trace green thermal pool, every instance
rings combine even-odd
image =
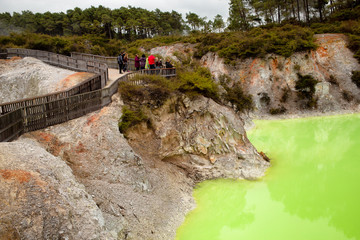
[[[313,118],[290,120],[266,121],[255,121],[256,127],[247,135],[258,150],[266,153],[272,159],[272,165],[268,170],[266,176],[257,181],[214,180],[201,183],[193,193],[198,207],[188,215],[184,223],[177,231],[177,240],[325,240],[360,239],[360,114],[329,117]]]

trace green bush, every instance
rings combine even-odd
[[[306,107],[309,108],[316,108],[317,106],[317,101],[318,99],[314,97],[315,90],[315,86],[319,82],[310,75],[306,75],[304,76],[298,73],[298,80],[297,80],[295,85],[295,89],[298,90],[298,97],[306,100]]]
[[[313,96],[315,92],[315,85],[319,82],[310,75],[306,75],[304,76],[298,73],[297,76],[298,76],[298,80],[297,80],[295,85],[295,89],[298,90],[298,96],[301,98],[311,99]]]
[[[236,65],[236,59],[242,59],[252,57],[263,57],[268,53],[275,53],[287,57],[291,56],[295,52],[307,50],[316,48],[313,37],[313,32],[308,28],[288,24],[280,27],[260,28],[261,27],[254,28],[247,32],[228,32],[217,34],[210,34],[199,36],[197,39],[197,51],[195,52],[194,57],[201,57],[210,51],[212,52],[217,51],[220,57],[225,58],[225,63]]]
[[[272,115],[276,115],[285,113],[287,110],[284,106],[282,106],[278,108],[271,108],[269,111],[270,114]]]
[[[349,43],[348,45],[349,49],[353,51],[354,52],[354,56],[358,61],[360,64],[360,32],[359,35],[350,35],[349,38]],[[360,30],[360,27],[359,28]]]
[[[328,81],[333,85],[338,86],[339,86],[338,80],[332,75],[331,74]]]
[[[352,75],[351,79],[353,83],[354,82],[359,89],[360,87],[360,71],[354,71],[353,70]]]
[[[138,124],[142,122],[148,122],[149,120],[148,118],[140,109],[132,110],[126,106],[124,106],[122,110],[122,115],[118,124],[120,132],[124,134],[125,136],[126,132],[129,128]]]
[[[344,90],[343,92],[342,90],[342,95],[344,99],[348,102],[351,102],[354,98],[354,96],[348,91]]]
[[[247,94],[245,94],[240,85],[236,85],[236,86],[231,88],[227,87],[224,87],[226,91],[225,95],[223,96],[226,101],[231,103],[232,105],[236,107],[236,110],[240,112],[244,112],[246,110],[252,110],[254,106],[253,101],[251,95]]]
[[[198,95],[202,95],[206,97],[211,98],[216,101],[219,101],[218,86],[213,80],[210,71],[206,68],[202,67],[198,67],[195,71],[180,71],[178,74],[177,84],[176,89],[192,97]]]
[[[282,89],[283,93],[281,97],[280,102],[284,103],[287,102],[288,99],[290,94],[290,89],[288,88],[284,88]]]
[[[141,105],[147,106],[152,109],[162,106],[169,97],[174,90],[172,89],[171,82],[165,78],[161,76],[157,75],[137,75],[128,82],[121,82],[119,86],[119,91],[124,102],[130,105],[136,106]],[[136,85],[131,82],[141,81],[143,83],[140,85]]]

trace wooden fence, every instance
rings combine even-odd
[[[7,57],[7,53],[6,49],[0,49],[0,59],[6,59]]]
[[[119,67],[118,63],[117,62],[117,57],[108,57],[97,55],[88,54],[75,52],[71,52],[71,57],[75,59],[83,60],[88,61],[95,61],[100,62],[105,64],[110,68],[118,69]],[[135,71],[135,63],[134,59],[130,58],[128,60],[128,68],[126,68],[130,71]]]
[[[79,84],[68,90],[13,102],[0,104],[0,142],[10,141],[15,139],[24,133],[41,129],[73,119],[102,108],[111,102],[111,98],[118,90],[119,81],[130,81],[137,85],[143,83],[140,81],[134,81],[133,77],[139,74],[160,74],[167,77],[176,75],[176,69],[161,69],[143,70],[126,74],[120,77],[109,86],[104,89],[104,75],[101,74],[102,68],[105,66],[107,71],[107,65],[101,66],[101,64],[94,62],[82,60],[75,60],[68,57],[42,51],[23,49],[8,49],[11,56],[31,56],[60,67],[78,69],[89,71],[100,71],[95,76]]]

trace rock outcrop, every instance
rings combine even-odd
[[[70,168],[59,158],[54,156],[43,149],[37,146],[24,143],[0,143],[0,239],[4,240],[7,239],[25,239],[27,240],[38,239],[115,239],[110,234],[105,231],[104,220],[101,212],[93,200],[92,196],[88,194],[83,185],[77,182]]]
[[[345,36],[341,34],[323,34],[315,36],[318,46],[317,50],[309,52],[295,53],[291,57],[287,58],[271,54],[262,59],[258,58],[239,61],[235,67],[225,65],[223,59],[219,58],[215,53],[208,53],[201,60],[202,64],[210,69],[210,70],[217,80],[223,74],[230,76],[233,80],[228,84],[233,85],[240,84],[246,92],[252,95],[256,106],[256,115],[268,114],[269,108],[278,108],[282,106],[287,109],[287,113],[294,114],[305,111],[296,95],[295,83],[298,78],[297,74],[306,75],[310,75],[319,82],[316,86],[315,98],[318,98],[317,110],[321,112],[337,111],[347,109],[356,109],[360,100],[360,91],[351,80],[352,71],[360,71],[360,65],[354,57],[352,52],[347,47],[347,41]],[[286,98],[282,97],[287,94]]]
[[[151,119],[152,129],[148,129],[145,125],[133,128],[128,133],[130,144],[139,145],[143,140],[145,136],[150,139],[156,150],[156,158],[172,163],[181,168],[186,170],[187,174],[195,181],[202,181],[207,179],[220,178],[239,178],[254,179],[262,176],[269,165],[251,144],[247,138],[243,122],[239,116],[230,108],[217,104],[212,100],[204,97],[200,97],[191,100],[185,96],[173,98],[160,108],[147,114]]]

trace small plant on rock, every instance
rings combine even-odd
[[[288,110],[283,106],[276,108],[271,108],[269,111],[270,114],[275,115],[282,114],[286,112]]]
[[[348,102],[351,102],[354,98],[354,96],[348,91],[344,90],[343,92],[342,90],[342,95],[344,99]]]
[[[351,80],[355,83],[358,88],[360,88],[360,71],[353,71],[352,74]]]
[[[295,89],[298,90],[298,97],[302,99],[306,99],[307,101],[306,106],[309,108],[315,108],[317,105],[317,98],[314,97],[315,90],[315,86],[319,82],[310,75],[306,75],[304,76],[298,73],[298,79],[296,82]]]
[[[328,81],[333,85],[338,86],[339,86],[338,80],[332,75],[331,74]]]
[[[126,106],[124,106],[122,110],[122,115],[119,122],[119,131],[125,135],[127,130],[131,127],[142,122],[148,122],[149,120],[147,116],[141,111],[141,109],[132,110],[128,107]]]

